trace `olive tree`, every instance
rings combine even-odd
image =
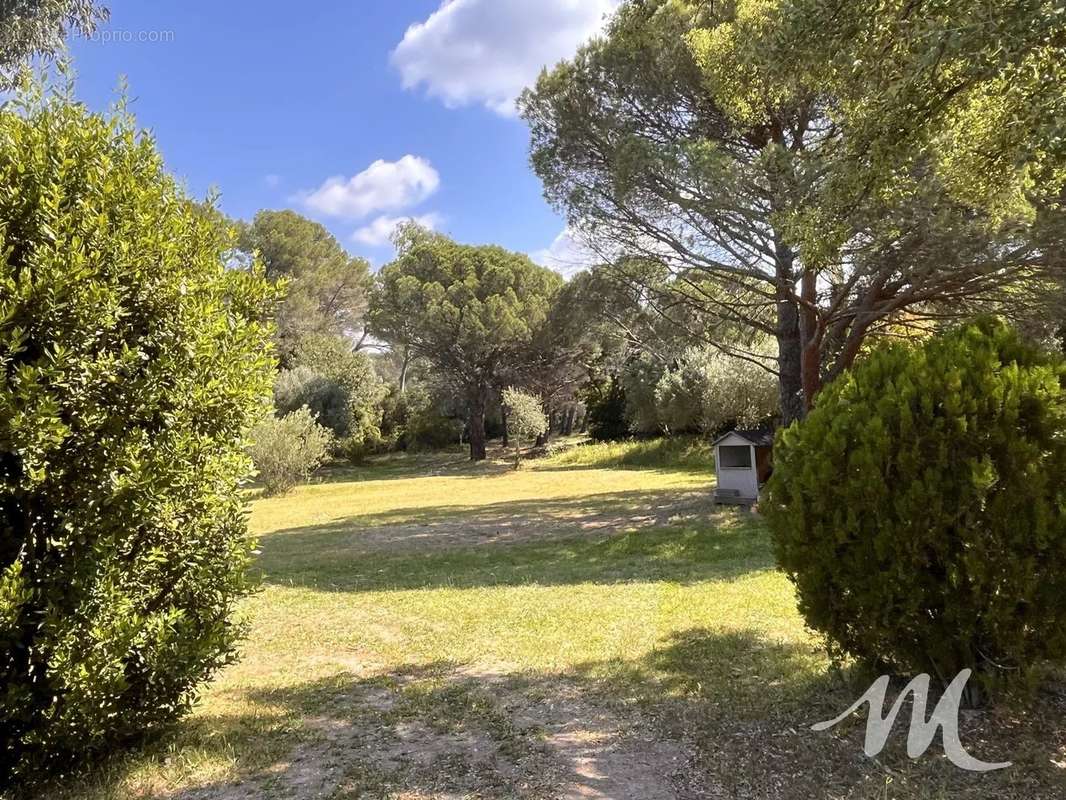
[[[510,386],[502,392],[502,402],[507,414],[507,424],[515,452],[515,470],[520,468],[522,440],[527,442],[543,435],[548,429],[548,419],[544,412],[542,401],[539,397]]]
[[[274,387],[274,406],[277,416],[283,417],[301,409],[307,409],[316,421],[335,436],[347,437],[350,427],[350,417],[347,394],[341,384],[303,365],[290,369],[281,370]]]
[[[712,434],[720,431],[729,425],[752,427],[763,423],[777,415],[779,398],[773,376],[753,362],[729,356],[714,348],[687,349],[672,367],[664,373],[653,389],[658,422],[666,430],[673,432],[695,431]]]
[[[281,417],[271,413],[251,431],[249,450],[265,495],[270,496],[285,494],[310,477],[311,473],[323,464],[328,458],[333,439],[331,432],[317,421],[310,408],[302,407]]]
[[[233,658],[243,627],[234,615],[237,602],[253,588],[246,571],[251,556],[240,486],[251,470],[243,440],[269,400],[275,367],[271,344],[274,292],[257,267],[247,271],[226,268],[234,243],[230,232],[189,198],[165,171],[154,141],[125,116],[103,117],[62,96],[5,106],[0,114],[0,390],[0,782],[26,782],[33,766],[58,776],[77,758],[159,729],[186,711],[200,684]]]
[[[297,368],[308,369],[325,379],[326,383],[339,391],[342,407],[334,418],[333,432],[346,447],[355,447],[377,440],[380,435],[381,402],[384,395],[384,388],[371,360],[365,352],[354,352],[348,339],[336,336],[319,335],[302,337],[293,355],[293,362]],[[327,402],[338,398],[327,391]]]
[[[28,65],[34,57],[54,58],[63,48],[67,36],[72,33],[92,35],[98,22],[107,18],[107,10],[91,0],[5,0],[0,7],[0,89],[10,90],[16,86]]]

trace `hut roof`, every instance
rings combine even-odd
[[[740,430],[730,431],[717,439],[712,443],[716,445],[733,434],[744,439],[756,447],[769,447],[773,445],[774,433],[771,429],[767,428],[762,429]]]

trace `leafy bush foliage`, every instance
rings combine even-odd
[[[331,408],[332,397],[344,396],[345,414],[331,413],[319,418],[320,422],[331,429],[342,452],[351,454],[357,459],[370,447],[374,447],[381,441],[380,420],[380,405],[385,391],[369,357],[363,352],[353,352],[350,342],[342,337],[327,335],[304,336],[296,346],[294,361],[297,369],[308,369],[325,380],[311,385],[317,394],[308,405],[316,412],[315,401],[323,405],[323,412]]]
[[[463,427],[458,421],[443,414],[439,409],[439,403],[429,391],[420,387],[407,390],[402,394],[395,391],[387,397],[384,406],[383,434],[391,449],[414,452],[444,449],[453,446],[458,442]]]
[[[531,394],[512,387],[502,391],[502,404],[507,413],[507,426],[515,451],[515,464],[516,470],[520,465],[521,444],[533,440],[547,432],[549,423],[540,398]]]
[[[613,434],[613,439],[627,435],[690,434],[715,434],[732,427],[756,427],[779,414],[779,389],[775,375],[754,361],[725,353],[715,346],[687,347],[678,353],[669,364],[647,355],[631,359],[621,372],[620,379],[625,400],[625,434]],[[773,341],[747,345],[754,357],[767,364],[775,363]]]
[[[626,365],[620,376],[625,399],[626,434],[657,435],[664,431],[657,404],[656,387],[664,373],[663,363],[646,355],[632,360]]]
[[[272,414],[262,421],[252,432],[249,450],[267,495],[283,494],[290,491],[301,482],[307,480],[312,472],[327,460],[333,443],[333,437],[327,429],[317,423],[309,409],[303,408],[279,418]]]
[[[80,757],[158,729],[184,712],[200,684],[231,659],[243,628],[233,618],[235,603],[251,589],[246,573],[250,553],[239,483],[251,470],[241,442],[269,396],[274,370],[267,320],[276,298],[259,272],[225,268],[234,241],[214,212],[187,199],[165,171],[153,142],[122,115],[109,120],[61,97],[27,100],[0,110],[0,381],[0,783],[26,783],[37,767],[56,777]]]
[[[950,681],[963,668],[977,669],[987,688],[1011,671],[1025,672],[1041,660],[1066,657],[1066,437],[1066,369],[1060,359],[1026,346],[1006,325],[986,319],[930,341],[922,348],[899,345],[880,350],[825,390],[807,419],[780,435],[766,505],[780,563],[797,585],[800,608],[810,626],[825,633],[835,651],[908,673],[928,671]]]
[[[350,427],[349,397],[344,387],[337,381],[320,374],[305,365],[284,370],[279,373],[274,389],[275,408],[278,415],[285,416],[305,407],[310,411],[318,423],[339,437],[347,437]]]
[[[334,443],[333,453],[355,465],[364,463],[371,456],[388,452],[390,448],[389,442],[382,436],[376,427],[370,427],[362,430],[360,435],[347,437]]]
[[[409,418],[404,437],[405,449],[420,452],[449,448],[459,441],[464,427],[458,420],[444,416],[430,407],[423,407],[415,410]]]

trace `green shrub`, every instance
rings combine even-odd
[[[351,436],[336,442],[333,451],[337,456],[346,460],[355,465],[362,465],[369,457],[391,452],[390,442],[384,438],[376,428],[363,430],[359,436]]]
[[[1042,660],[1066,657],[1066,370],[1059,358],[1031,349],[1003,324],[986,319],[927,342],[923,347],[893,346],[881,350],[823,391],[808,418],[778,436],[774,474],[764,503],[781,565],[797,585],[800,608],[810,626],[824,633],[836,652],[907,673],[928,672],[950,681],[963,668],[974,668],[987,688],[1009,674],[1023,675]]]
[[[333,444],[333,437],[327,429],[317,423],[309,409],[303,408],[280,418],[272,414],[263,420],[252,432],[249,452],[257,470],[266,495],[277,495],[291,491],[295,486],[308,479],[312,472],[327,460]]]
[[[417,452],[422,452],[447,449],[459,442],[464,426],[458,420],[444,416],[431,407],[423,407],[410,417],[404,436],[405,449]]]
[[[619,377],[620,385],[624,399],[625,435],[661,435],[664,431],[656,395],[657,385],[664,376],[664,366],[659,360],[648,355],[633,359],[626,364]],[[612,387],[608,395],[608,403],[615,397],[610,393],[617,390]],[[618,438],[617,433],[610,438]],[[612,418],[611,425],[616,424]]]
[[[166,726],[186,710],[199,685],[232,658],[243,627],[233,619],[234,604],[251,589],[246,573],[250,554],[239,484],[250,471],[242,440],[269,396],[274,369],[268,324],[274,293],[258,272],[225,268],[234,241],[216,213],[187,199],[165,170],[153,142],[125,116],[105,119],[62,97],[5,106],[0,114],[0,362],[0,783],[30,783],[37,768],[56,778],[80,758]]]
[[[386,398],[382,431],[382,437],[387,449],[418,452],[444,449],[457,445],[462,428],[461,424],[441,413],[433,396],[423,388],[413,388],[401,394],[395,391]]]
[[[382,437],[390,450],[398,450],[405,449],[402,444],[402,440],[407,424],[409,413],[409,402],[415,390],[400,391],[398,385],[393,384],[389,386],[382,400],[381,429]]]
[[[333,455],[358,463],[370,455],[387,450],[377,424],[376,392],[377,380],[375,375],[368,376],[360,370],[362,381],[357,383],[362,388],[354,390],[351,385],[345,386],[337,370],[330,377],[307,366],[299,366],[279,372],[275,385],[274,404],[276,416],[285,417],[306,407],[315,421],[329,432]],[[375,391],[367,391],[367,386],[374,387]],[[361,364],[364,358],[358,355],[357,359]]]

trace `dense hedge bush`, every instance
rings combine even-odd
[[[333,437],[329,430],[317,423],[310,409],[302,408],[281,418],[272,414],[263,420],[251,433],[249,451],[266,495],[271,496],[286,493],[308,479],[312,472],[328,459],[333,442]]]
[[[183,712],[200,683],[232,658],[242,627],[233,620],[234,604],[251,589],[245,573],[250,554],[239,484],[251,469],[241,441],[269,397],[274,369],[268,324],[273,289],[256,273],[224,267],[234,244],[215,213],[188,200],[165,171],[152,139],[137,133],[130,118],[93,115],[67,99],[35,99],[0,110],[0,448],[0,782],[27,781],[33,767],[57,777],[78,757],[155,730]]]
[[[727,429],[759,427],[779,415],[779,387],[775,375],[755,361],[769,365],[776,364],[776,345],[770,340],[747,343],[746,349],[753,357],[747,358],[731,355],[711,345],[689,347],[678,353],[668,362],[646,355],[628,362],[619,375],[624,402],[625,431],[621,436],[696,434],[715,435]],[[609,401],[618,397],[591,397],[606,422],[613,413]],[[606,428],[614,439],[620,438],[617,424],[612,420]],[[599,392],[613,391],[607,383]]]
[[[664,374],[665,366],[660,360],[649,355],[644,355],[628,361],[622,369],[618,377],[624,400],[625,435],[660,435],[664,431],[656,396],[656,388]],[[611,387],[608,395],[616,391]],[[617,439],[618,435],[612,435],[612,439]]]
[[[948,681],[964,668],[975,668],[987,688],[1009,675],[1024,675],[1039,661],[1066,657],[1066,373],[1061,359],[1027,346],[1005,325],[986,319],[931,340],[921,347],[900,345],[884,348],[823,391],[808,419],[780,434],[775,453],[775,470],[764,505],[773,531],[779,561],[797,586],[801,611],[812,627],[825,633],[835,651],[907,673],[928,671]]]

